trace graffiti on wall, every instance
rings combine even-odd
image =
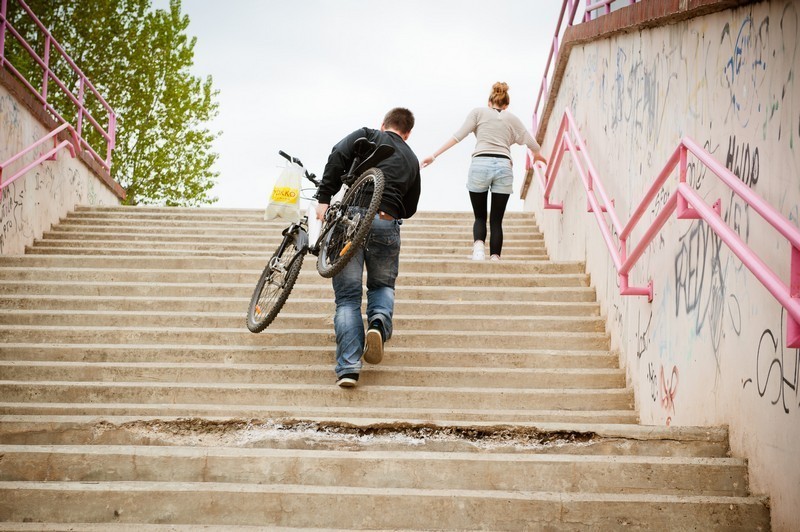
[[[635,52],[621,48],[617,49],[615,70],[611,86],[610,105],[610,127],[613,132],[625,123],[630,129],[631,133],[629,138],[639,145],[651,145],[659,140],[671,92],[677,78],[677,73],[671,71],[668,57],[660,53],[651,61],[646,64],[640,55],[633,57]]]
[[[762,332],[757,349],[755,361],[755,381],[751,378],[746,379],[743,384],[743,389],[755,389],[759,397],[768,399],[772,405],[780,405],[784,413],[789,414],[791,406],[800,407],[799,397],[800,379],[800,349],[789,349],[785,347],[784,322],[786,318],[786,310],[782,308],[780,323],[777,332],[767,328]]]

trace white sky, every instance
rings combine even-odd
[[[407,107],[415,113],[416,124],[408,143],[421,160],[436,149],[460,126],[470,109],[485,105],[493,82],[504,81],[510,85],[511,111],[531,128],[533,108],[562,2],[558,0],[496,0],[492,2],[469,0],[227,0],[183,0],[182,11],[190,16],[189,34],[197,37],[194,72],[201,77],[212,74],[221,110],[210,128],[224,132],[217,142],[219,181],[213,192],[220,207],[264,207],[283,160],[277,154],[279,148],[301,159],[312,172],[321,175],[331,147],[345,135],[362,126],[378,128],[386,111],[395,106]],[[470,136],[422,171],[423,187],[419,210],[470,211],[465,182],[475,136]],[[508,211],[523,210],[519,194],[524,174],[525,148],[514,146],[514,191]],[[166,8],[169,0],[153,0],[153,8]]]

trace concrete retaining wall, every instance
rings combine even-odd
[[[607,324],[636,395],[642,423],[657,425],[730,425],[732,452],[749,459],[752,490],[770,495],[775,530],[796,530],[800,490],[800,350],[785,347],[785,316],[782,308],[704,222],[671,218],[631,275],[631,286],[654,281],[655,299],[620,296],[616,273],[587,204],[582,183],[571,162],[563,164],[551,199],[565,202],[564,212],[542,209],[542,188],[536,183],[527,195],[526,209],[535,211],[553,259],[585,260],[607,317]],[[771,0],[670,24],[627,32],[572,48],[544,140],[545,154],[551,150],[564,108],[570,108],[588,145],[589,152],[624,225],[683,136],[691,137],[796,225],[800,225],[800,80],[800,2]],[[790,245],[709,171],[689,157],[689,182],[709,204],[720,198],[723,218],[788,284]],[[664,205],[677,182],[677,171],[655,200],[630,241],[633,246]]]
[[[31,170],[0,192],[0,255],[23,254],[24,249],[76,205],[117,205],[124,196],[122,189],[82,156],[71,158],[67,150],[59,152],[55,161],[47,161]],[[54,129],[55,124],[40,112],[38,112],[4,71],[0,83],[0,161],[5,161]],[[7,178],[36,158],[37,152],[9,167]],[[53,145],[47,144],[48,149]]]

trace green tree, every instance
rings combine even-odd
[[[152,10],[150,0],[27,0],[29,5],[117,113],[116,147],[112,155],[112,176],[127,189],[126,203],[194,206],[217,201],[209,194],[218,175],[212,168],[218,156],[211,145],[218,134],[210,131],[206,124],[217,115],[218,105],[211,75],[202,80],[191,73],[196,38],[187,36],[189,17],[181,13],[181,0],[171,0],[168,10]],[[41,83],[42,71],[20,50],[14,50],[12,44],[10,58],[35,86]],[[16,2],[9,0],[9,17],[27,38],[33,39],[37,53],[43,54],[42,40],[15,7]],[[75,106],[51,83],[48,89],[48,99],[66,120],[72,120],[76,113]],[[78,82],[64,61],[54,58],[52,68],[76,95]],[[105,141],[89,127],[84,127],[84,136],[101,156],[105,156]],[[105,115],[100,104],[91,94],[87,94],[86,105],[102,125],[106,126]]]

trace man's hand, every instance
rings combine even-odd
[[[324,220],[324,216],[329,206],[329,204],[323,203],[319,203],[316,207],[316,216],[318,220]]]

